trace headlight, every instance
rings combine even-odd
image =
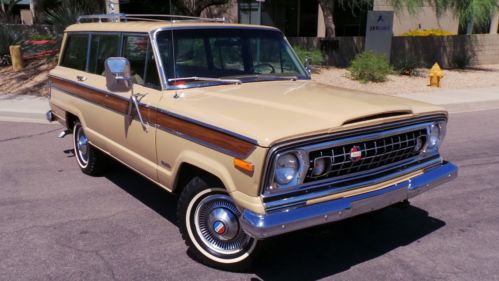
[[[438,150],[445,136],[446,132],[446,122],[444,121],[440,121],[432,124],[429,129],[429,133],[426,151],[431,151]]]
[[[281,155],[277,158],[275,166],[275,180],[278,184],[283,185],[289,184],[296,176],[298,172],[300,166],[299,162],[296,156],[292,153],[286,153],[288,154]]]
[[[307,160],[304,159],[307,158],[303,152],[299,151],[291,151],[278,154],[274,161],[273,179],[269,187],[268,191],[273,192],[284,190],[293,187],[297,186],[302,183],[308,165],[305,164]]]

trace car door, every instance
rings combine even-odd
[[[157,180],[155,139],[156,129],[153,123],[154,113],[146,109],[157,106],[161,97],[160,85],[153,54],[147,34],[97,34],[92,34],[88,68],[89,76],[87,80],[90,85],[107,91],[101,105],[107,109],[106,113],[102,115],[102,122],[96,126],[106,138],[109,153],[122,162],[152,180]],[[138,98],[145,123],[141,123],[138,117],[137,110],[133,107],[132,114],[128,115],[130,103],[131,92],[111,92],[106,89],[106,82],[104,75],[104,62],[108,57],[123,56],[129,58],[133,83],[133,92]]]
[[[51,71],[50,82],[52,96],[57,96],[56,100],[61,102],[65,109],[78,117],[85,128],[85,131],[92,144],[102,150],[107,151],[106,122],[103,122],[111,112],[103,106],[102,100],[104,99],[106,90],[100,87],[98,81],[101,77],[97,79],[87,72],[88,62],[88,56],[91,36],[89,32],[71,32],[67,34],[63,43],[64,47],[63,53],[59,64],[55,69]]]

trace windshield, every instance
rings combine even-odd
[[[193,79],[179,80],[178,78],[198,77],[227,79],[234,78],[246,82],[288,79],[308,79],[306,72],[282,34],[276,30],[229,28],[190,29],[182,29],[171,31],[163,31],[158,34],[157,42],[166,75],[170,85],[176,85],[188,83],[195,83],[201,86],[205,84],[222,83],[211,80]]]

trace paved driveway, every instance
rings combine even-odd
[[[444,151],[444,156],[460,166],[460,177],[455,181],[414,199],[411,206],[404,209],[393,207],[334,224],[293,233],[267,241],[267,248],[252,272],[243,274],[223,272],[206,267],[192,260],[178,232],[175,215],[176,198],[134,173],[118,164],[105,176],[94,178],[83,175],[77,167],[72,152],[70,137],[60,140],[55,137],[61,128],[55,125],[0,122],[0,280],[314,280],[318,279],[345,280],[499,280],[499,110],[452,115]]]

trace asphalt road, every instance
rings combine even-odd
[[[444,156],[461,167],[458,180],[426,193],[412,200],[412,205],[406,208],[391,207],[345,221],[290,234],[267,241],[267,247],[252,272],[243,274],[225,272],[206,267],[191,259],[177,229],[175,216],[176,198],[134,173],[118,164],[104,177],[93,178],[82,174],[78,169],[71,151],[71,138],[56,139],[61,126],[0,122],[0,280],[314,280],[318,279],[353,280],[499,280],[499,110],[452,114],[443,151]]]

